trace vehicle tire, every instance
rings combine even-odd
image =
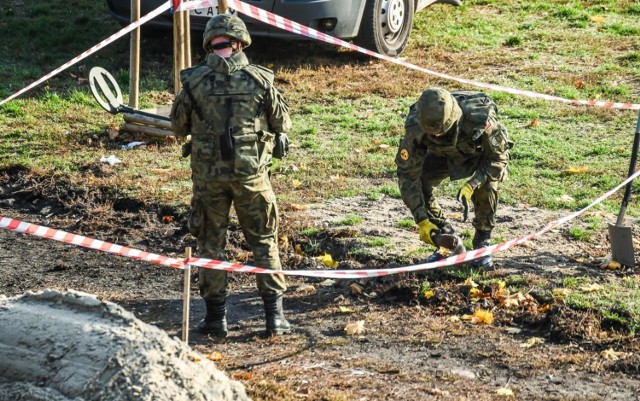
[[[355,44],[373,51],[393,57],[398,56],[405,48],[409,39],[413,21],[414,13],[414,0],[367,0],[358,35],[355,40]]]

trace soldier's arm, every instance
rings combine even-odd
[[[402,198],[405,204],[410,210],[416,222],[422,221],[428,218],[423,195],[421,178],[422,174],[424,161],[428,147],[421,145],[422,133],[417,124],[411,122],[411,118],[409,118],[405,127],[406,133],[399,146],[395,161],[397,167],[398,183]]]
[[[170,116],[172,125],[172,129],[177,138],[183,138],[189,135],[191,130],[191,109],[190,100],[183,89],[179,93],[174,102],[171,109]]]
[[[505,127],[499,123],[493,114],[488,118],[487,126],[479,139],[483,150],[483,155],[476,171],[471,180],[479,186],[488,181],[502,181],[509,161],[509,150],[510,146],[508,138],[508,133]]]
[[[281,93],[272,85],[267,90],[266,97],[267,95],[266,104],[266,111],[270,130],[275,133],[280,133],[287,132],[291,129],[292,125],[289,113],[289,107]]]

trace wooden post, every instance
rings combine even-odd
[[[140,26],[131,32],[130,41],[130,69],[129,92],[129,106],[135,109],[139,108],[139,72],[140,50]],[[131,23],[140,20],[140,0],[131,0]]]
[[[191,67],[191,40],[190,17],[190,13],[186,12],[188,13],[184,13],[184,44],[183,48],[184,52],[183,53],[184,57],[183,68],[187,68]],[[189,0],[184,0],[187,1]]]
[[[225,14],[229,11],[228,10],[227,0],[218,0],[218,14]]]
[[[173,46],[174,84],[174,94],[177,95],[181,89],[180,72],[182,64],[182,48],[181,44],[183,35],[183,28],[181,12],[174,10],[173,19]]]
[[[182,340],[186,343],[188,343],[189,321],[190,299],[190,286],[191,268],[189,264],[186,264],[184,271],[183,300],[183,307],[182,330]],[[190,258],[192,250],[191,247],[185,247],[185,258]]]

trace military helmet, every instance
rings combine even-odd
[[[235,15],[221,14],[213,17],[207,22],[203,37],[203,47],[206,51],[209,44],[213,38],[221,36],[226,36],[230,38],[241,42],[245,48],[251,44],[251,38],[243,21]]]
[[[435,136],[441,136],[451,129],[454,124],[462,117],[462,111],[456,100],[449,91],[439,88],[430,88],[423,92],[417,103],[417,120],[419,125],[427,134]]]

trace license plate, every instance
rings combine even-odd
[[[203,17],[212,17],[218,15],[218,10],[217,1],[212,1],[210,2],[215,4],[215,6],[210,7],[206,8],[202,8],[198,9],[190,10],[190,15],[194,16]],[[229,8],[228,11],[229,14],[235,14],[235,10]]]

